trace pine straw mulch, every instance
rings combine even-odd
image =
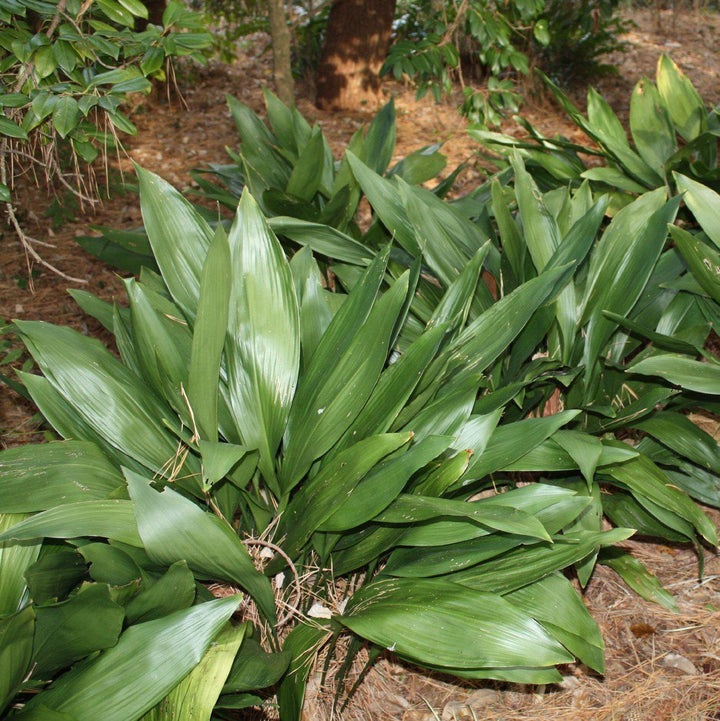
[[[606,640],[606,673],[602,678],[581,667],[565,667],[563,683],[559,686],[525,687],[489,683],[473,684],[426,674],[421,670],[385,657],[374,666],[341,718],[352,720],[384,719],[402,721],[470,719],[500,720],[685,721],[720,718],[720,557],[707,549],[704,581],[697,579],[697,560],[693,549],[627,542],[676,597],[680,613],[670,612],[631,593],[611,570],[599,566],[584,596]],[[28,266],[12,233],[7,229],[0,243],[0,318],[40,319],[72,326],[85,333],[103,337],[99,324],[85,317],[64,290],[69,286],[88,290],[105,299],[123,298],[122,282],[115,272],[84,253],[72,238],[89,234],[89,223],[127,229],[141,223],[137,196],[113,191],[100,208],[83,208],[54,232],[45,213],[51,203],[48,189],[36,186],[28,175],[19,179],[15,195],[23,227],[29,234],[55,246],[38,248],[44,258],[66,273],[86,280],[84,284],[71,284],[46,270]],[[262,87],[271,83],[268,54],[256,58],[254,44],[231,67],[214,64],[206,69],[187,71],[179,82],[186,107],[175,96],[169,103],[158,97],[138,99],[131,115],[140,132],[128,144],[128,155],[114,163],[114,172],[131,173],[130,159],[158,173],[180,188],[191,188],[189,169],[211,162],[226,162],[225,145],[234,146],[238,140],[224,98],[226,91],[262,113]],[[625,120],[632,86],[643,75],[653,76],[658,56],[666,51],[683,67],[707,102],[720,102],[720,51],[717,46],[720,15],[708,12],[699,17],[684,8],[677,10],[633,9],[632,18],[638,25],[628,34],[629,52],[615,58],[621,74],[601,81],[600,90]],[[472,161],[460,177],[458,193],[477,185],[483,176],[481,165],[471,160],[477,146],[464,134],[465,125],[451,102],[437,106],[429,100],[414,101],[412,91],[391,83],[385,89],[395,96],[398,114],[398,158],[425,144],[443,141],[449,169],[468,159]],[[4,386],[0,386],[0,448],[42,439],[41,427],[32,407]],[[297,104],[305,115],[321,124],[337,156],[353,132],[369,119],[369,111],[339,115],[320,112],[303,98]],[[559,133],[582,140],[576,129],[546,100],[533,98],[523,108],[523,114],[545,134]],[[319,674],[311,677],[305,719],[321,721],[331,718],[331,691],[321,688]],[[509,121],[505,131],[519,132]]]

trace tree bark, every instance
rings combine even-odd
[[[380,86],[379,73],[390,45],[396,0],[335,0],[330,11],[325,43],[318,71],[317,90],[317,105],[323,109],[346,110],[353,109],[363,105],[376,105],[380,99]]]
[[[273,62],[273,72],[277,95],[283,103],[289,106],[294,103],[294,82],[291,69],[291,36],[287,21],[283,0],[268,0],[268,15],[272,42]]]

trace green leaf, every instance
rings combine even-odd
[[[318,528],[322,531],[341,531],[359,526],[372,519],[389,506],[406,485],[411,476],[429,463],[441,453],[446,450],[452,441],[452,436],[431,436],[412,447],[400,456],[391,458],[378,464],[349,494],[339,507]]]
[[[699,285],[716,303],[720,303],[720,254],[697,237],[682,229],[671,225],[670,231],[676,247]]]
[[[40,707],[44,706],[68,715],[77,721],[95,721],[99,718],[109,721],[127,721],[138,718],[158,703],[200,662],[211,643],[239,605],[238,596],[231,596],[191,607],[160,619],[132,626],[122,634],[117,644],[86,664],[80,666],[56,680],[49,689],[34,697],[17,717],[29,721],[40,721],[43,717]]]
[[[172,419],[173,413],[133,372],[124,366],[98,342],[70,329],[39,322],[18,321],[16,325],[33,356],[48,380],[72,408],[73,415],[86,424],[107,444],[135,459],[154,472],[163,473],[168,461],[176,456],[177,442],[162,423],[162,419]],[[112,402],[112,413],[108,412],[108,404]]]
[[[77,502],[55,507],[30,517],[0,534],[0,541],[9,540],[29,540],[39,538],[75,538],[96,536],[117,540],[133,546],[141,546],[131,502],[124,500],[99,500]]]
[[[547,666],[567,662],[573,658],[530,617],[500,597],[459,586],[445,579],[392,579],[376,581],[365,586],[350,599],[344,614],[335,619],[359,635],[410,660],[435,666],[466,669],[490,667],[527,666]]]
[[[636,86],[632,95],[630,106],[630,128],[634,142],[641,156],[649,166],[653,168],[661,177],[665,177],[665,166],[670,157],[677,151],[677,145],[675,131],[670,115],[660,95],[654,85],[648,79],[641,79]]]
[[[618,528],[602,533],[585,532],[575,533],[566,533],[555,538],[553,544],[538,544],[528,547],[518,547],[490,560],[449,576],[453,582],[481,591],[500,593],[511,592],[580,561],[600,547],[617,543],[628,538],[635,532],[631,529]]]
[[[246,632],[247,624],[235,626],[228,623],[205,653],[202,659],[188,675],[149,713],[142,717],[142,721],[174,721],[178,719],[185,721],[206,721],[210,718],[226,678]]]
[[[663,55],[658,59],[657,74],[657,86],[673,121],[683,139],[687,142],[694,140],[705,128],[705,117],[707,113],[704,102],[690,81],[669,56]]]
[[[145,4],[137,0],[119,0],[119,3],[128,11],[138,17],[146,19],[148,18],[148,10]]]
[[[200,291],[200,280],[203,266],[213,235],[212,230],[186,199],[164,180],[144,169],[136,167],[139,183],[142,214],[149,241],[165,282],[176,302],[190,320],[195,318]]]
[[[65,442],[19,447],[0,452],[0,513],[40,512],[56,505],[84,500],[97,500],[106,498],[125,483],[123,477],[110,463],[94,444],[80,441],[65,441]]]
[[[27,607],[14,615],[0,618],[0,667],[2,671],[0,675],[0,714],[14,697],[27,675],[31,665],[35,618],[32,607]]]
[[[553,434],[553,440],[565,450],[576,462],[587,483],[589,489],[592,485],[594,474],[603,452],[603,447],[601,438],[577,431],[561,430]]]
[[[231,282],[231,269],[229,245],[221,225],[219,226],[203,266],[198,307],[193,333],[187,395],[200,436],[207,441],[216,441],[218,428],[217,412],[221,361],[227,328]]]
[[[109,648],[115,645],[122,630],[125,610],[111,599],[109,586],[93,583],[81,589],[79,593],[63,602],[35,607],[36,625],[33,658],[36,665],[33,674],[35,678],[50,679],[60,670],[95,651]]]
[[[384,252],[368,269],[363,278],[336,314],[316,350],[309,367],[301,379],[289,418],[284,441],[286,450],[282,471],[283,485],[287,491],[294,486],[307,471],[312,461],[329,451],[356,418],[376,385],[389,352],[389,343],[408,290],[408,275],[404,274],[373,306],[374,297],[388,256]]]
[[[2,542],[6,533],[17,524],[27,517],[23,514],[0,514],[0,579],[0,617],[13,614],[22,608],[27,602],[27,593],[25,577],[25,573],[37,560],[41,547],[41,543],[22,543]]]
[[[582,662],[599,673],[604,673],[604,643],[598,627],[571,582],[559,573],[554,573],[539,581],[524,587],[504,596],[505,599],[539,622],[551,636],[555,638]]]
[[[364,139],[362,159],[367,166],[381,176],[386,170],[391,160],[395,146],[396,136],[395,109],[393,98],[375,115],[369,126]]]
[[[236,583],[251,594],[267,618],[274,622],[274,601],[270,583],[255,567],[247,551],[230,526],[216,516],[205,512],[189,500],[167,487],[160,492],[153,490],[148,481],[133,472],[125,470],[130,496],[132,500],[138,529],[144,548],[153,561],[167,567],[178,561],[185,560],[199,578],[220,579]]]
[[[711,395],[720,395],[720,366],[714,363],[697,361],[684,356],[673,354],[659,354],[642,359],[628,366],[627,372],[647,376],[657,376],[673,384],[688,390]]]
[[[126,607],[125,612],[129,623],[134,624],[157,619],[170,614],[178,610],[189,607],[195,599],[196,591],[195,579],[186,562],[182,560],[171,565],[164,575],[159,578],[150,588],[143,590],[132,599]]]
[[[312,534],[339,509],[344,501],[353,491],[362,478],[384,457],[395,451],[411,440],[412,433],[396,433],[372,436],[361,441],[341,452],[325,463],[319,473],[310,480],[306,481],[293,497],[287,508],[280,518],[278,529],[279,536],[285,535],[283,550],[293,559],[297,557]]]
[[[27,132],[14,122],[0,113],[0,134],[13,138],[17,138],[23,140],[27,140],[28,138]]]
[[[720,195],[709,187],[679,173],[673,173],[678,192],[683,194],[683,200],[711,241],[720,249]]]
[[[27,582],[29,596],[35,604],[44,604],[64,599],[71,590],[86,577],[87,565],[82,556],[72,548],[61,548],[58,552],[45,555],[32,565],[25,572],[25,578]]]
[[[601,554],[599,562],[613,569],[627,584],[630,588],[643,598],[659,604],[672,611],[680,612],[675,600],[669,592],[663,588],[656,576],[649,571],[642,562],[630,554],[619,549],[606,549]]]
[[[233,282],[230,298],[229,331],[226,349],[231,408],[243,443],[260,451],[260,468],[267,482],[272,484],[275,475],[274,458],[286,425],[295,393],[300,361],[299,309],[289,266],[281,247],[266,223],[252,197],[245,191],[240,202],[239,212],[229,234]]]
[[[542,418],[530,418],[516,422],[499,426],[495,429],[483,452],[473,458],[463,481],[463,486],[471,480],[482,478],[509,465],[526,454],[548,438],[578,415],[579,409],[562,412]]]
[[[270,687],[277,683],[287,670],[291,660],[291,655],[289,651],[283,651],[275,653],[267,653],[255,638],[248,637],[244,639],[241,649],[234,662],[223,687],[223,694],[232,693],[237,693]]]
[[[720,447],[713,437],[684,415],[670,411],[661,411],[634,425],[634,427],[649,434],[658,441],[672,450],[690,460],[705,470],[720,474]]]
[[[290,176],[285,192],[309,203],[316,194],[322,181],[322,169],[324,161],[324,137],[318,128],[302,150]]]
[[[718,544],[717,531],[713,523],[685,493],[671,484],[670,480],[659,467],[644,455],[640,455],[623,464],[606,469],[602,472],[629,490],[648,511],[665,523],[648,501],[679,516],[687,521],[712,545]]]
[[[365,266],[374,257],[373,252],[351,237],[332,227],[296,218],[278,216],[269,219],[268,223],[271,229],[278,235],[284,236],[300,244],[311,248],[314,252],[342,262]]]
[[[78,125],[80,118],[80,111],[76,100],[70,96],[61,96],[55,104],[52,115],[53,125],[63,139]]]

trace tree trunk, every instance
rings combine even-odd
[[[326,109],[348,110],[364,105],[376,105],[380,98],[380,81],[378,75],[390,45],[396,0],[335,0],[331,8],[322,58],[318,69],[317,92],[317,102],[319,107]]]
[[[268,14],[272,43],[274,80],[278,97],[288,106],[294,104],[294,83],[291,68],[291,36],[287,21],[283,0],[268,0]]]

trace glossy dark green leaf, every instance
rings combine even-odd
[[[665,165],[670,158],[677,150],[677,144],[675,131],[670,114],[655,86],[645,78],[639,81],[634,90],[630,104],[630,129],[636,148],[645,162],[661,177],[665,177]]]
[[[678,173],[673,173],[678,192],[683,194],[683,200],[694,216],[710,240],[714,243],[716,247],[720,247],[720,195],[711,188],[704,184]]]
[[[191,321],[197,313],[202,268],[213,234],[209,226],[186,199],[168,183],[152,173],[138,167],[137,172],[140,189],[141,205],[144,223],[153,252],[164,279],[176,302]]]
[[[325,463],[319,473],[310,480],[305,482],[295,495],[281,517],[278,529],[279,536],[285,535],[283,550],[292,558],[296,558],[311,535],[328,519],[342,507],[343,502],[353,491],[362,478],[384,457],[395,451],[411,440],[412,433],[396,433],[371,436],[351,446]]]
[[[278,682],[288,668],[291,660],[290,651],[283,651],[275,653],[266,652],[255,638],[247,637],[244,641],[227,677],[223,690],[223,694],[257,690],[269,687]]]
[[[157,619],[170,614],[178,610],[189,607],[195,599],[196,591],[195,580],[185,561],[181,560],[171,565],[164,575],[159,578],[151,587],[143,590],[130,601],[126,607],[125,612],[129,623],[133,624]]]
[[[76,721],[95,721],[100,717],[108,721],[126,721],[139,718],[154,706],[198,664],[213,640],[239,605],[237,595],[200,604],[160,619],[132,626],[122,634],[117,644],[86,664],[80,666],[57,679],[48,690],[34,697],[18,717],[35,721],[44,718],[38,708],[44,706],[68,715]]]
[[[229,243],[220,225],[206,257],[201,276],[199,301],[193,333],[191,355],[188,376],[187,397],[192,410],[197,429],[203,439],[214,442],[217,437],[217,411],[221,360],[227,329],[231,276]]]
[[[0,540],[28,540],[38,538],[75,538],[96,536],[113,539],[136,546],[141,546],[131,502],[124,500],[98,500],[77,502],[54,507],[18,523],[0,535]]]
[[[655,602],[673,611],[679,611],[677,603],[671,594],[663,588],[656,576],[649,571],[642,562],[628,553],[617,549],[607,549],[601,554],[600,563],[613,569],[627,584],[631,589],[647,600]]]
[[[25,577],[27,583],[29,597],[37,604],[43,604],[64,599],[70,591],[74,587],[86,576],[87,566],[82,556],[72,548],[66,548],[54,553],[44,555],[26,570]]]
[[[49,679],[58,671],[93,652],[114,646],[121,632],[124,618],[124,610],[112,600],[108,586],[100,584],[90,584],[68,600],[35,608],[36,621],[33,654],[35,666],[33,674],[36,678]]]
[[[18,447],[0,452],[0,513],[34,512],[48,509],[53,506],[85,500],[97,500],[106,498],[124,483],[122,476],[93,443],[78,441],[67,441],[60,443]]]
[[[464,588],[444,579],[394,579],[373,582],[364,587],[351,598],[342,617],[336,619],[356,633],[379,645],[417,662],[456,668],[474,668],[528,665],[547,666],[566,662],[572,657],[528,616],[500,597]]]
[[[0,675],[0,712],[2,712],[18,691],[29,670],[32,659],[32,653],[35,618],[32,607],[28,606],[18,613],[0,619],[0,667],[2,671]]]
[[[199,578],[220,579],[236,583],[251,594],[266,617],[272,621],[275,617],[273,596],[269,581],[256,569],[247,551],[231,527],[216,516],[205,512],[189,500],[167,487],[159,493],[151,488],[147,480],[127,470],[126,477],[139,532],[144,548],[153,561],[162,565],[169,566],[184,559]]]
[[[274,457],[283,434],[295,393],[300,361],[299,309],[289,266],[281,247],[266,223],[252,197],[245,191],[228,238],[232,260],[232,284],[226,352],[230,406],[244,445],[258,449],[260,453],[260,467],[268,483],[275,476]]]
[[[669,56],[663,54],[658,61],[657,72],[657,86],[674,123],[679,133],[686,142],[690,142],[700,134],[705,126],[705,117],[707,112],[703,101],[691,82]]]
[[[660,377],[672,384],[688,390],[711,395],[720,395],[720,365],[714,363],[697,361],[685,356],[670,354],[659,354],[647,357],[630,365],[627,369],[628,373]]]

